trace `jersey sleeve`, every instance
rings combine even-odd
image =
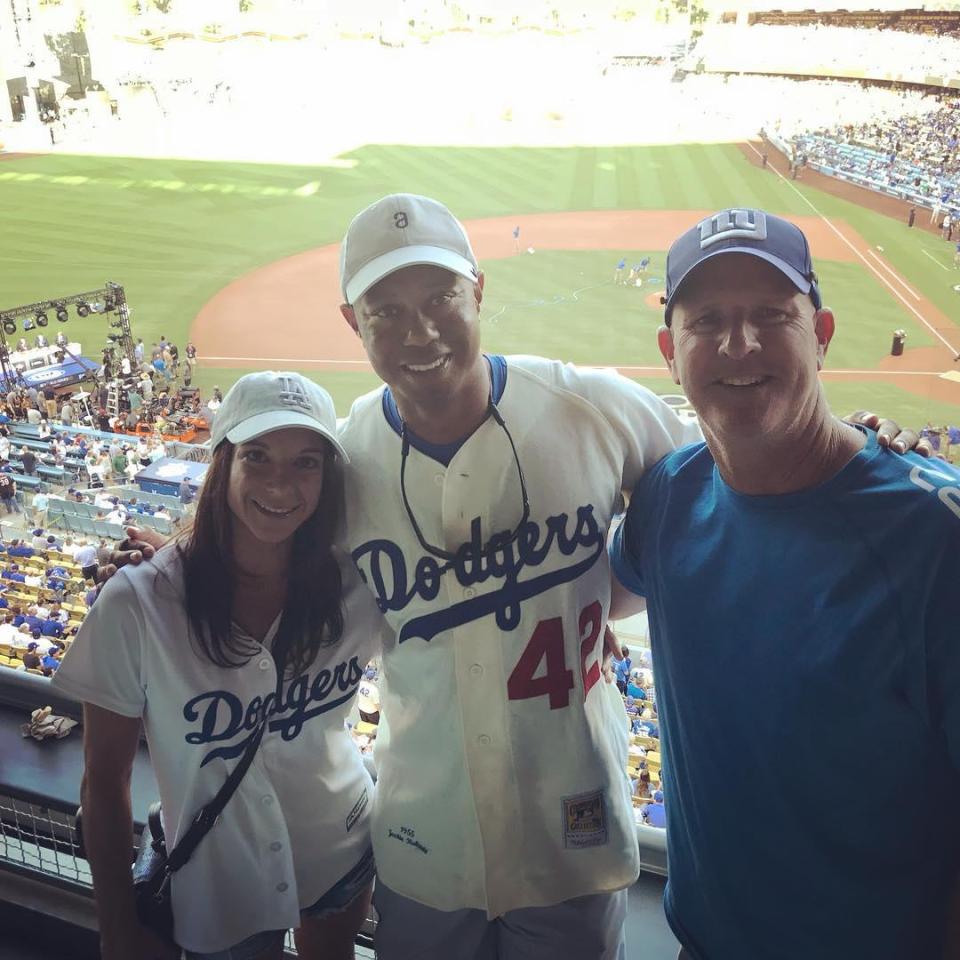
[[[644,472],[670,452],[703,439],[702,432],[696,420],[682,420],[671,407],[650,390],[610,369],[589,369],[564,364],[560,374],[562,383],[591,403],[601,414],[610,426],[622,449],[623,475],[620,489],[632,491]]]
[[[650,505],[656,498],[655,490],[661,470],[655,468],[643,476],[634,487],[626,513],[610,539],[609,552],[611,564],[614,574],[621,584],[633,593],[642,596],[646,596],[643,572],[643,545],[651,515]]]
[[[141,666],[144,619],[133,587],[128,578],[120,572],[107,584],[88,613],[75,639],[51,681],[59,693],[129,717],[140,717],[144,712],[146,696]]]

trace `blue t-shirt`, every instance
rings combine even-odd
[[[666,787],[670,873],[664,907],[675,932],[695,960],[822,960],[930,958],[940,956],[946,895],[960,858],[960,648],[954,598],[960,581],[960,473],[941,462],[886,453],[870,433],[866,445],[838,474],[817,488],[783,496],[744,496],[725,485],[704,443],[686,447],[662,459],[639,482],[611,549],[614,571],[624,584],[647,599],[657,684],[663,770]]]
[[[632,664],[632,660],[628,657],[624,659],[616,661],[616,666],[615,671],[617,681],[625,683],[629,677]]]
[[[59,638],[63,636],[63,626],[57,621],[52,619],[48,619],[43,621],[40,627],[41,633],[44,636]]]
[[[645,822],[649,825],[654,827],[663,828],[667,826],[666,810],[663,804],[655,802],[645,805]]]

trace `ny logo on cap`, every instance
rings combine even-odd
[[[759,241],[767,239],[766,216],[762,211],[749,209],[730,209],[719,213],[702,221],[698,226],[700,233],[700,246],[702,250],[716,243],[730,239],[743,238]]]
[[[313,408],[302,384],[292,378],[282,376],[278,378],[280,388],[279,397],[280,404],[293,407],[298,407],[306,412],[310,412]]]

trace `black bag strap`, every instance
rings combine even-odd
[[[174,849],[167,854],[166,874],[171,874],[186,864],[199,844],[210,829],[214,826],[223,810],[248,770],[260,745],[267,723],[266,714],[259,727],[246,748],[243,755],[213,799],[202,807]]]

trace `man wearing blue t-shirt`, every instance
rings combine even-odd
[[[632,662],[629,649],[626,647],[621,648],[621,657],[613,662],[616,684],[621,694],[626,695],[627,684],[629,679]]]
[[[658,337],[669,368],[698,413],[706,441],[669,454],[643,476],[611,548],[615,573],[629,591],[647,598],[656,673],[671,867],[664,909],[691,960],[932,959],[958,955],[947,929],[959,922],[950,894],[960,866],[960,651],[953,606],[960,575],[960,473],[943,462],[887,455],[875,438],[831,416],[818,377],[836,322],[822,303],[806,239],[796,226],[760,210],[728,210],[704,220],[674,243],[668,255],[665,324]],[[902,817],[900,798],[884,788],[892,757],[911,794],[911,817]],[[631,612],[626,593],[618,587],[611,616]],[[830,794],[831,817],[813,817],[826,789]],[[734,677],[738,696],[727,695]]]

